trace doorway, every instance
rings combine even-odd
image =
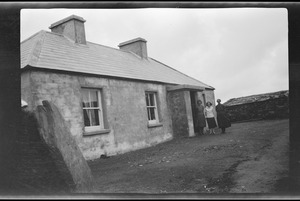
[[[196,106],[198,98],[197,93],[197,91],[190,91],[190,96],[192,111],[193,122],[194,128],[194,132],[197,133],[199,129],[198,127],[197,120],[197,113]]]

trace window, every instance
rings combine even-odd
[[[99,130],[104,129],[103,114],[102,106],[101,101],[101,91],[96,89],[92,89],[84,88],[82,90],[82,103],[84,120],[85,130],[86,132],[90,132]]]
[[[146,102],[147,110],[148,120],[149,124],[154,124],[159,122],[158,115],[157,104],[156,97],[156,93],[154,92],[146,92]]]

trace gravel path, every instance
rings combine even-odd
[[[288,176],[288,156],[289,120],[282,120],[262,121],[238,123],[234,124],[228,129],[226,134],[220,134],[219,130],[216,135],[204,135],[191,138],[185,138],[175,139],[165,143],[152,147],[102,159],[91,161],[89,163],[98,186],[97,193],[132,193],[168,195],[182,193],[194,195],[242,193],[279,193],[287,191],[283,185],[278,185],[278,181],[280,181]]]

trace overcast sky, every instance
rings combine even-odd
[[[117,48],[119,43],[139,37],[147,39],[148,56],[174,68],[215,88],[215,99],[220,98],[223,103],[232,98],[284,90],[288,90],[288,25],[287,10],[283,8],[231,8],[209,9],[185,9],[148,8],[144,9],[21,9],[21,42],[41,30],[50,31],[49,26],[57,21],[74,14],[82,17],[86,20],[85,27],[87,41]]]

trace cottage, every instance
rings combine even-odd
[[[148,56],[146,39],[140,38],[133,39],[119,44],[119,49],[88,42],[85,36],[84,18],[73,15],[54,23],[50,26],[51,32],[42,30],[21,43],[21,98],[28,103],[28,110],[34,110],[44,100],[50,101],[58,107],[80,149],[87,160],[98,158],[103,154],[113,155],[151,146],[180,136],[194,136],[196,127],[195,110],[195,101],[200,98],[204,103],[209,100],[214,104],[214,88],[182,73]]]

